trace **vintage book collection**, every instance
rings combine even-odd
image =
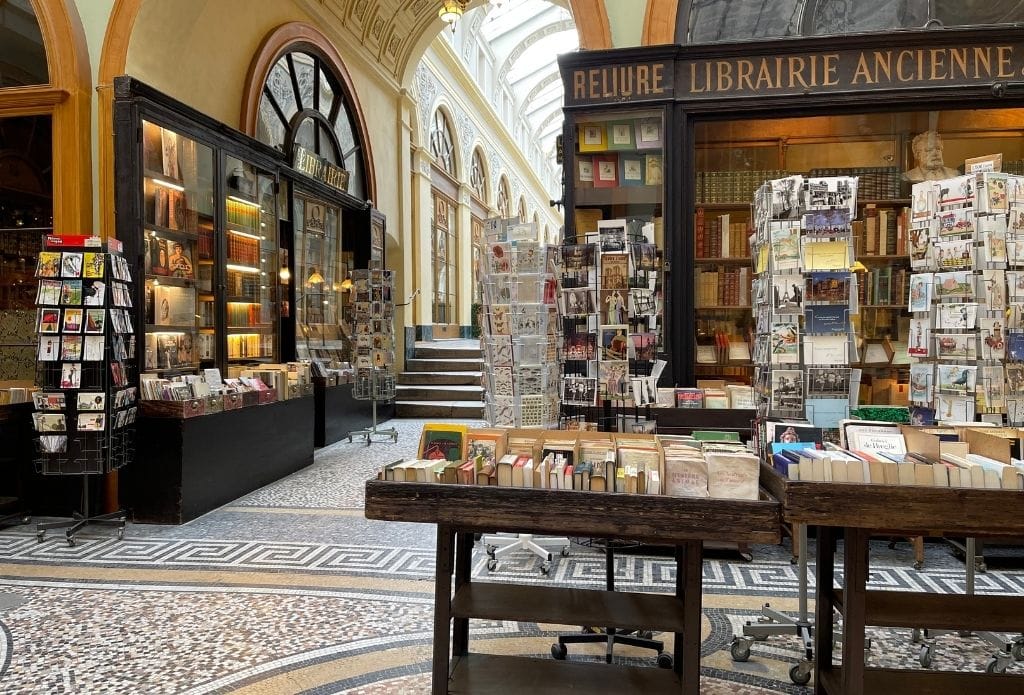
[[[138,413],[137,394],[130,372],[137,344],[131,314],[133,290],[131,272],[115,240],[105,248],[98,237],[49,237],[37,258],[37,325],[38,343],[36,389],[32,394],[35,411],[32,418],[38,435],[39,469],[42,473],[101,473],[124,464],[124,434],[132,428]]]

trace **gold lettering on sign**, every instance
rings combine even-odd
[[[573,101],[599,101],[637,97],[657,96],[665,93],[665,63],[660,63],[647,64],[623,65],[573,70],[571,78]]]

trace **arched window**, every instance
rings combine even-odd
[[[50,80],[47,60],[43,37],[35,12],[29,0],[0,0],[0,46],[4,47],[0,57],[0,88],[19,87],[48,84]]]
[[[473,153],[470,176],[470,182],[474,195],[482,202],[486,202],[487,198],[486,191],[486,183],[487,175],[481,151],[477,148]]]
[[[287,153],[295,143],[350,172],[348,192],[359,198],[367,198],[365,178],[365,157],[362,140],[354,118],[355,110],[350,102],[336,68],[322,55],[303,44],[302,48],[287,51],[273,65],[262,88],[256,122],[255,135],[257,139]]]
[[[430,138],[430,150],[439,168],[453,178],[457,178],[454,151],[454,140],[448,118],[441,109],[437,109],[434,115]]]
[[[519,201],[518,212],[519,221],[523,223],[527,222],[528,216],[527,205],[524,197],[521,197]]]
[[[511,216],[511,195],[507,178],[502,176],[499,183],[498,198],[497,196],[496,206],[498,210],[499,217],[506,219]]]

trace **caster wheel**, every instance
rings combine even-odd
[[[489,557],[494,558],[496,550],[496,547],[492,545],[487,545],[485,548],[485,552]]]
[[[653,639],[653,631],[640,631],[637,633],[639,638],[648,640]]]
[[[657,659],[657,667],[665,669],[671,669],[673,666],[673,659],[671,654],[664,652],[658,654]]]
[[[924,569],[924,564],[923,560],[918,562],[914,562],[913,567],[915,570],[920,571]]]
[[[789,672],[789,677],[794,684],[801,685],[805,685],[810,682],[812,673],[810,667],[810,665],[805,662],[792,666]]]
[[[38,543],[42,543],[44,540],[45,536],[45,532],[43,531],[38,531],[36,535]]]
[[[986,673],[999,674],[1004,673],[1006,669],[1006,664],[1001,662],[1002,661],[996,658],[991,658],[986,665]]]
[[[488,560],[487,565],[487,570],[489,571],[493,571],[497,568],[498,562],[494,559],[493,558]]]
[[[752,562],[753,558],[753,557],[752,553],[740,553],[740,557],[744,562],[748,563]]]
[[[565,645],[558,643],[554,643],[556,644],[552,644],[550,651],[553,658],[557,660],[565,660],[567,656],[567,649]]]
[[[550,572],[550,564],[546,562],[541,564],[540,569],[540,573],[545,576],[549,576]]]
[[[745,662],[749,660],[751,654],[750,643],[744,639],[734,639],[730,648],[730,653],[733,660],[737,662]]]
[[[348,442],[351,444],[353,442],[353,438],[350,436],[349,435]]]
[[[75,545],[75,539],[72,537],[67,537],[66,541],[69,547],[74,547]]]
[[[983,573],[987,572],[987,567],[986,563],[982,562],[978,562],[977,564],[976,562],[976,571],[979,573]]]
[[[21,523],[24,525],[27,525],[31,523],[31,516],[26,516],[21,519]]]
[[[561,549],[561,553],[562,557],[568,557],[570,553],[570,548],[569,546],[565,546]]]
[[[1024,661],[1024,643],[1020,642],[1017,642],[1012,645],[1011,650],[1011,654],[1014,659],[1018,661]]]
[[[791,557],[790,559],[790,563],[791,565],[795,565],[798,563],[798,559],[795,557]]]
[[[923,668],[928,668],[931,666],[933,657],[932,650],[928,645],[925,645],[921,648],[918,661]]]
[[[124,528],[119,528],[117,532],[117,539],[119,540],[123,540],[124,536],[125,533]]]

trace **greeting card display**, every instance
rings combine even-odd
[[[43,390],[35,400],[35,424],[38,435],[36,466],[42,474],[68,475],[101,474],[128,464],[134,452],[134,423],[137,413],[135,388],[129,386],[135,339],[132,323],[123,307],[131,307],[132,279],[126,260],[120,255],[120,243],[111,240],[106,249],[98,237],[50,237],[38,258],[37,325],[38,334],[37,381]]]

